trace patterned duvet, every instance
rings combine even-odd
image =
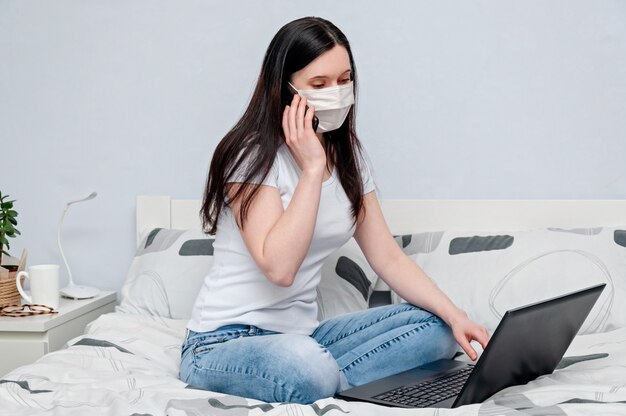
[[[348,415],[482,415],[626,415],[626,328],[604,333],[577,336],[554,373],[540,378],[524,386],[516,386],[503,390],[484,403],[452,409],[395,409],[369,404],[343,401],[330,398],[308,405],[267,403],[190,388],[177,378],[181,340],[185,333],[185,322],[123,313],[111,313],[100,317],[89,326],[85,334],[68,342],[67,348],[46,355],[35,363],[16,369],[0,379],[0,414],[15,415],[164,415],[179,416],[204,415],[232,416],[275,415],[324,415],[329,416]]]

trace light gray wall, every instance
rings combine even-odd
[[[119,289],[134,252],[134,207],[137,194],[157,194],[200,199],[213,148],[245,109],[266,48],[277,29],[292,19],[312,14],[328,18],[340,27],[351,41],[359,73],[358,132],[372,159],[378,183],[384,198],[516,199],[573,198],[625,198],[626,192],[625,162],[626,136],[626,1],[364,1],[246,1],[66,0],[0,1],[0,189],[16,198],[22,236],[13,243],[14,256],[27,246],[31,264],[60,261],[54,233],[65,202],[98,191],[97,199],[71,207],[63,229],[65,248],[77,281],[107,289]]]

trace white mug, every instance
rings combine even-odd
[[[59,304],[59,270],[60,266],[55,264],[49,264],[45,265],[37,265],[28,267],[28,272],[22,271],[17,274],[16,279],[17,288],[22,297],[29,303],[42,304],[57,310]],[[25,276],[30,279],[31,296],[27,295],[22,288],[20,280],[21,276]]]

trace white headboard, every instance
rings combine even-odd
[[[393,234],[402,234],[451,229],[458,230],[480,230],[489,231],[514,230],[547,227],[567,228],[597,226],[614,226],[626,224],[626,199],[622,200],[424,200],[406,199],[404,200],[382,200],[383,213]],[[173,199],[168,196],[137,196],[136,217],[136,236],[138,244],[144,230],[158,227],[177,229],[201,229],[199,211],[201,204],[200,200]]]

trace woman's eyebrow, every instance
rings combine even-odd
[[[323,79],[330,78],[326,75],[320,75],[312,77],[311,76],[310,80],[319,79],[317,78]],[[347,70],[343,72],[340,76],[342,76],[346,74],[351,72],[350,68],[349,70],[348,68]]]

